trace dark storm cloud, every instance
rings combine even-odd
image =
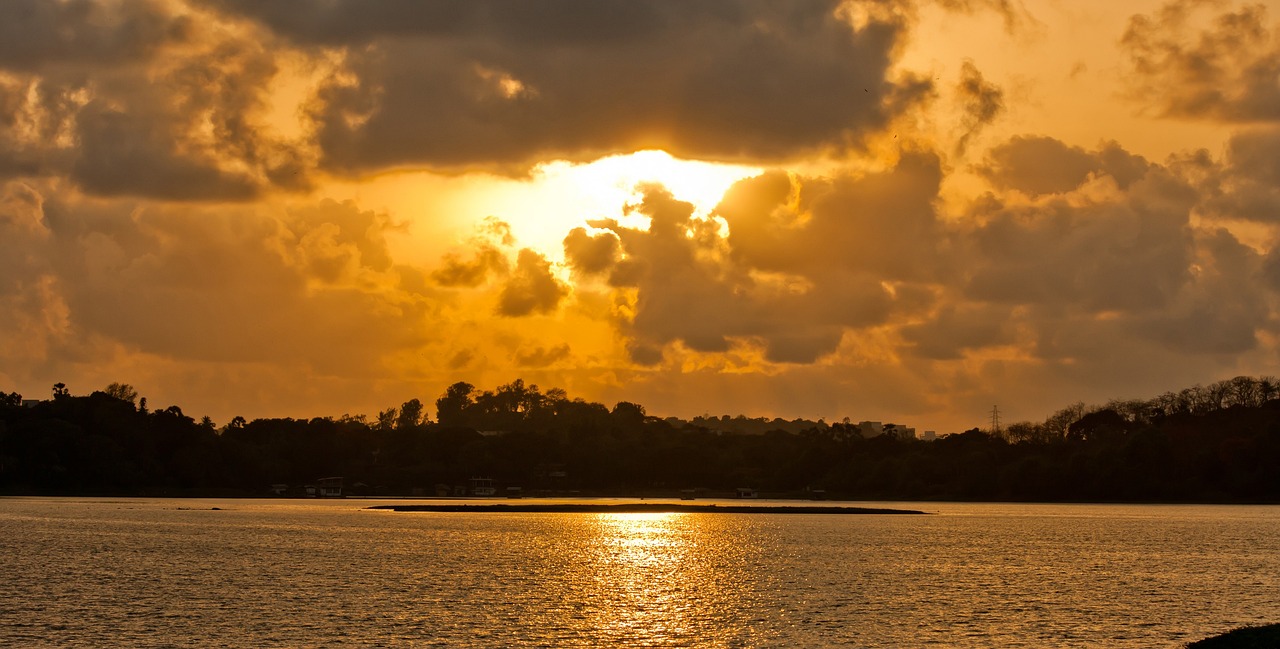
[[[1262,4],[1240,5],[1235,10],[1218,13],[1207,27],[1197,30],[1190,19],[1205,8],[1218,9],[1223,4],[1198,0],[1178,0],[1166,4],[1153,15],[1133,15],[1121,42],[1131,65],[1130,79],[1135,100],[1150,105],[1164,116],[1219,120],[1231,122],[1280,121],[1280,40],[1274,37],[1277,27]]]
[[[679,157],[728,160],[782,159],[825,148],[853,145],[930,91],[928,84],[896,83],[886,75],[907,28],[900,19],[872,20],[856,30],[834,0],[804,0],[797,2],[666,0],[639,3],[621,0],[562,0],[546,3],[500,2],[405,3],[340,1],[300,6],[222,0],[210,4],[229,14],[246,16],[300,46],[345,47],[347,69],[323,88],[311,107],[327,167],[350,172],[409,164],[448,168],[525,166],[550,157],[585,159],[613,152],[659,147]]]

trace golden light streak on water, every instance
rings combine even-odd
[[[686,635],[690,626],[685,616],[697,606],[686,583],[699,583],[697,558],[690,555],[696,546],[699,530],[687,514],[669,513],[665,514],[599,514],[593,521],[598,534],[597,581],[606,592],[611,592],[614,606],[600,611],[600,618],[592,625],[622,637],[671,638]]]

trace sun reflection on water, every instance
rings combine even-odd
[[[679,513],[648,513],[640,514],[598,514],[583,523],[580,543],[582,562],[577,568],[588,574],[589,592],[579,594],[586,604],[575,621],[594,638],[607,644],[680,646],[696,642],[704,645],[716,635],[709,628],[724,629],[723,618],[733,616],[741,585],[728,578],[723,561],[733,559],[733,552],[718,546],[725,536],[708,517]]]
[[[690,525],[687,514],[668,513],[664,514],[601,514],[594,519],[598,552],[594,556],[596,582],[608,605],[599,610],[593,626],[614,637],[642,638],[651,641],[685,635],[689,630],[687,616],[692,608],[691,595],[698,580],[699,563],[689,555],[696,546],[696,525]]]

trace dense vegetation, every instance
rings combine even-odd
[[[751,486],[765,495],[814,495],[820,490],[832,498],[903,499],[1280,502],[1280,397],[1274,379],[1241,377],[1149,399],[1067,407],[1040,423],[1023,422],[998,430],[974,429],[928,442],[886,434],[867,439],[850,423],[700,418],[694,422],[649,417],[641,405],[622,401],[611,408],[518,381],[483,393],[467,383],[454,384],[436,401],[437,421],[428,421],[423,403],[415,399],[373,417],[234,420],[220,428],[207,418],[197,422],[176,406],[152,411],[129,385],[115,384],[86,396],[74,396],[59,383],[51,399],[25,404],[19,394],[0,394],[0,491],[12,493],[269,495],[271,485],[288,484],[292,490],[326,476],[343,476],[347,491],[372,495],[429,494],[467,484],[469,477],[492,477],[500,487],[519,486],[527,493],[672,494],[691,487],[719,491]]]

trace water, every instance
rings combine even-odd
[[[1241,625],[1280,622],[1280,506],[892,504],[935,512],[929,516],[840,516],[693,514],[454,514],[365,511],[370,501],[87,499],[8,498],[0,500],[0,647],[480,647],[646,646],[1051,647],[1172,647]]]

